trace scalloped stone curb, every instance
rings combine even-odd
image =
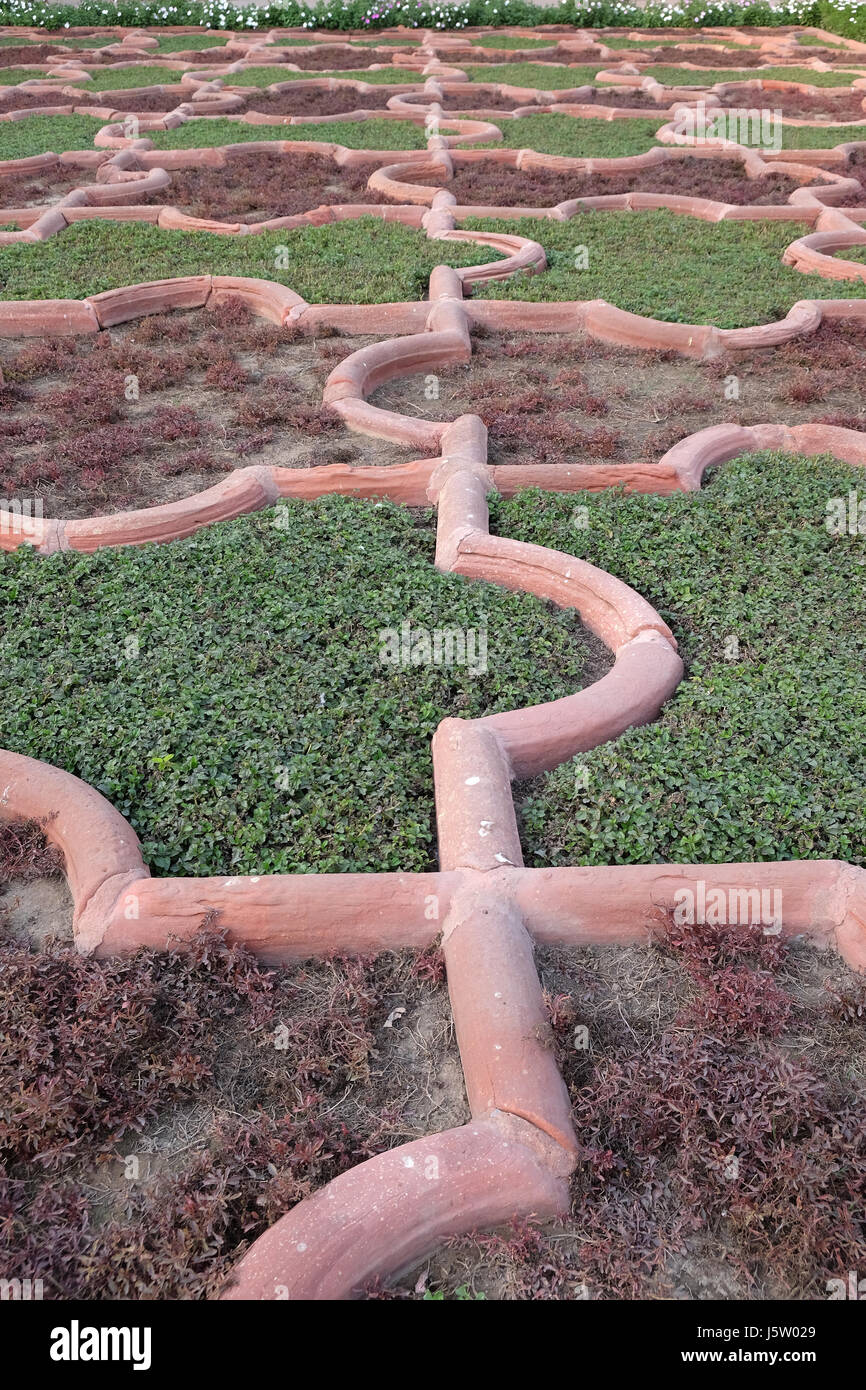
[[[569,1210],[568,1178],[578,1154],[569,1098],[551,1051],[534,944],[628,943],[650,939],[678,889],[702,879],[714,887],[784,885],[787,933],[836,949],[854,969],[866,971],[866,872],[836,861],[711,866],[659,865],[541,870],[524,868],[511,786],[655,717],[684,675],[674,636],[654,607],[622,581],[573,556],[490,534],[487,493],[540,485],[564,491],[617,486],[662,493],[697,489],[707,468],[744,452],[777,449],[824,453],[866,467],[866,433],[822,425],[720,425],[685,438],[653,465],[491,467],[481,417],[431,422],[370,406],[366,398],[380,383],[470,359],[473,323],[556,331],[572,326],[611,341],[708,356],[736,347],[768,347],[814,330],[824,317],[866,316],[865,301],[800,301],[780,323],[739,330],[661,323],[597,302],[543,305],[464,300],[465,286],[545,266],[541,245],[526,238],[460,231],[453,202],[434,195],[420,221],[430,238],[471,242],[504,252],[507,259],[458,270],[437,266],[424,305],[311,306],[289,289],[265,280],[203,275],[122,287],[85,300],[0,303],[0,335],[94,332],[157,311],[206,307],[238,294],[260,317],[304,330],[328,323],[362,332],[404,332],[348,354],[329,375],[322,401],[356,431],[439,450],[438,456],[387,468],[240,468],[214,487],[180,502],[102,517],[37,522],[27,536],[1,533],[5,547],[34,542],[43,553],[165,541],[291,497],[342,493],[437,507],[437,568],[533,594],[576,612],[615,655],[614,666],[600,681],[563,699],[471,720],[445,718],[432,743],[440,870],[429,874],[302,875],[151,879],[130,826],[92,787],[45,763],[0,750],[0,817],[47,818],[46,836],[65,853],[78,948],[102,957],[147,947],[183,947],[211,913],[235,940],[275,962],[338,950],[363,952],[441,942],[472,1119],[463,1127],[405,1144],[360,1164],[298,1204],[254,1243],[235,1268],[225,1299],[341,1299],[359,1294],[368,1280],[406,1266],[447,1236],[525,1216],[551,1217]],[[803,270],[866,238],[848,217],[828,227],[823,202],[805,185],[795,213],[817,229],[785,252]],[[482,155],[451,147],[477,130],[433,139],[428,157],[395,158],[379,174],[388,196],[429,190],[397,179]],[[417,59],[432,79],[463,76],[435,55],[465,50],[465,40],[426,32]],[[140,189],[126,147],[97,163],[97,188]],[[275,59],[259,35],[230,38],[231,72]],[[65,200],[24,228],[27,240],[48,235],[90,208]],[[706,199],[643,200],[632,194],[628,207],[669,206],[693,216],[709,216]],[[175,58],[164,65],[184,69],[184,84],[219,93],[214,69],[198,74]],[[133,30],[118,47],[131,56],[153,45]],[[99,204],[94,215],[143,211],[133,204]],[[546,156],[499,150],[527,169]],[[215,168],[231,154],[228,146],[202,162]],[[575,209],[563,203],[538,215],[565,217]],[[613,85],[631,80],[623,66],[606,75]],[[171,176],[154,165],[143,179]],[[652,161],[684,154],[665,148]]]

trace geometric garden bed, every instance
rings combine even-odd
[[[0,476],[4,750],[0,752],[0,1086],[15,1099],[1,1140],[0,1209],[18,1267],[52,1298],[815,1298],[866,1259],[858,1211],[866,1167],[862,1104],[866,891],[863,863],[862,504],[866,344],[865,46],[815,31],[724,30],[643,50],[639,33],[409,30],[325,51],[326,32],[229,33],[203,50],[159,29],[94,34],[92,47],[26,51],[41,35],[21,30],[0,120],[58,145],[0,164]],[[760,140],[693,134],[698,111],[728,111],[739,92],[763,109],[780,90],[788,111],[764,110]],[[521,147],[508,122],[551,119],[568,156]],[[633,153],[589,154],[605,125],[604,138],[649,142]],[[808,105],[823,98],[838,135],[825,147]],[[212,116],[238,140],[194,143]],[[85,119],[93,137],[74,149],[62,123]]]

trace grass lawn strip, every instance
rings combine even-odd
[[[806,224],[765,221],[732,221],[709,224],[662,209],[638,213],[594,211],[581,213],[564,224],[528,218],[511,221],[468,219],[464,227],[531,236],[544,245],[549,269],[542,275],[523,274],[475,289],[475,294],[493,298],[543,301],[604,299],[622,309],[666,321],[735,328],[777,321],[800,299],[863,298],[866,294],[866,283],[859,281],[832,281],[781,265],[781,253],[792,240],[806,232]],[[587,247],[587,269],[575,267],[579,247]]]
[[[201,119],[193,119],[171,130],[153,130],[146,133],[157,149],[203,148],[238,143],[274,140],[320,141],[342,145],[354,149],[401,150],[425,150],[428,142],[422,125],[407,121],[373,118],[357,122],[310,123],[296,126],[251,124],[216,117]],[[358,95],[358,105],[363,107],[363,97]]]
[[[543,864],[761,861],[828,857],[864,863],[862,788],[866,765],[866,686],[861,635],[866,624],[863,537],[828,531],[828,502],[862,489],[862,472],[835,463],[767,454],[727,463],[702,492],[661,498],[607,493],[580,498],[589,510],[589,529],[574,526],[575,499],[527,493],[497,505],[497,530],[506,535],[575,553],[637,587],[673,628],[687,666],[687,677],[652,726],[633,730],[577,760],[587,772],[587,790],[577,789],[574,765],[565,765],[527,788],[521,812],[527,862]]]
[[[658,143],[656,135],[666,119],[661,114],[644,118],[625,118],[612,121],[590,118],[572,117],[562,112],[518,117],[501,123],[502,141],[487,141],[487,147],[527,148],[540,153],[573,157],[612,158],[642,153]]]
[[[589,660],[607,666],[607,657],[571,612],[551,609],[532,597],[442,574],[433,569],[434,531],[431,515],[336,497],[296,504],[219,525],[172,545],[40,559],[23,550],[0,558],[0,592],[5,618],[2,646],[4,746],[65,768],[99,789],[137,829],[146,861],[159,873],[189,875],[419,870],[435,867],[430,739],[447,713],[469,718],[564,695],[588,682]],[[458,665],[397,666],[380,661],[381,632],[409,621],[414,628],[487,632],[486,672]],[[138,642],[135,660],[124,654],[131,636]]]
[[[83,298],[91,294],[151,280],[203,274],[237,275],[268,279],[286,285],[310,302],[375,304],[424,298],[433,266],[444,263],[460,267],[496,259],[499,253],[467,243],[430,242],[424,233],[396,223],[365,218],[317,227],[303,227],[232,238],[204,232],[174,232],[146,224],[81,221],[41,243],[0,246],[0,297],[8,299]]]
[[[49,151],[60,154],[72,150],[93,150],[95,134],[106,124],[104,120],[71,114],[70,116],[29,116],[22,120],[0,122],[0,160],[11,160],[29,157]],[[59,104],[75,104],[71,99],[65,98]]]

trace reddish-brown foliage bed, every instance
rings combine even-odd
[[[525,97],[519,99],[496,92],[492,87],[481,84],[467,84],[465,93],[447,92],[441,104],[443,110],[454,113],[477,110],[493,110],[512,111],[529,103]]]
[[[314,49],[306,52],[300,49],[293,50],[289,62],[299,69],[314,71],[347,71],[355,69],[363,69],[383,62],[383,57],[363,50],[344,48],[334,49],[317,45]]]
[[[9,111],[43,107],[69,107],[84,104],[86,99],[82,96],[75,97],[52,92],[25,90],[19,87],[0,87],[0,113],[4,114]]]
[[[490,431],[490,456],[493,464],[610,462],[657,462],[661,455],[689,433],[734,419],[741,424],[822,422],[861,430],[866,428],[866,413],[861,386],[866,367],[866,325],[845,320],[823,324],[812,336],[780,346],[771,353],[751,352],[700,364],[670,352],[638,352],[575,334],[514,335],[476,332],[471,363],[440,373],[440,399],[430,405],[406,382],[383,386],[371,395],[372,403],[446,420],[471,411],[482,415]],[[731,401],[725,386],[733,376],[738,380],[739,399]]]
[[[0,822],[0,889],[14,879],[27,882],[43,877],[50,877],[62,871],[63,858],[59,851],[45,840],[44,825],[36,820],[26,821]]]
[[[75,55],[68,52],[64,54],[61,48],[55,45],[47,44],[31,44],[0,47],[0,68],[26,66],[37,64],[43,64],[47,59],[57,56],[66,61],[73,59]]]
[[[38,954],[9,940],[0,942],[0,1082],[7,1105],[0,1133],[0,1227],[6,1263],[43,1282],[45,1298],[200,1298],[215,1292],[242,1249],[306,1194],[373,1153],[400,1141],[407,1078],[392,1065],[386,1076],[381,1060],[395,1036],[381,1031],[396,1000],[414,1014],[442,977],[434,958],[387,955],[373,961],[337,960],[269,971],[213,931],[204,931],[188,953],[141,951],[130,959],[95,962],[61,946]]]
[[[101,104],[119,112],[142,113],[164,113],[175,110],[181,103],[189,99],[189,94],[180,92],[176,86],[160,92],[126,92],[121,89],[100,95],[94,94],[95,104]],[[85,100],[79,97],[79,102]]]
[[[324,204],[361,203],[379,204],[388,200],[367,187],[367,181],[376,164],[341,168],[330,158],[313,154],[256,153],[243,158],[229,160],[224,168],[185,169],[171,170],[171,185],[143,199],[143,203],[171,205],[194,217],[231,221],[255,222],[302,213]]]
[[[3,341],[0,351],[5,382],[0,391],[0,490],[6,496],[42,497],[46,515],[84,515],[171,500],[211,486],[227,470],[249,463],[273,462],[293,466],[354,459],[360,447],[345,438],[337,420],[321,410],[321,387],[334,362],[329,345],[302,339],[250,315],[238,301],[230,301],[214,311],[156,316],[91,336]]]
[[[656,101],[647,93],[641,90],[602,86],[593,88],[591,93],[588,97],[581,96],[578,104],[593,104],[616,108],[639,108],[664,113],[667,109],[667,105]]]
[[[790,953],[780,941],[752,929],[673,928],[666,944],[640,950],[542,951],[540,964],[559,1061],[572,1097],[580,1160],[573,1182],[573,1215],[551,1231],[524,1224],[511,1233],[458,1241],[432,1261],[420,1282],[447,1288],[467,1282],[492,1297],[568,1300],[586,1298],[825,1298],[828,1281],[865,1265],[866,1241],[862,1220],[866,1173],[866,1127],[856,1081],[863,1068],[866,988],[837,961],[812,952]]]
[[[812,95],[796,92],[786,92],[775,90],[762,92],[743,89],[738,92],[726,94],[720,97],[722,106],[749,109],[765,109],[781,112],[783,117],[830,123],[842,123],[866,119],[863,103],[864,93],[833,95],[819,91]],[[791,158],[796,159],[796,151],[791,151]]]
[[[384,109],[392,94],[387,91],[371,90],[363,93],[347,86],[331,92],[298,86],[294,83],[279,92],[245,89],[247,110],[259,112],[273,117],[290,115],[309,116],[339,115],[359,110],[373,110]]]
[[[802,181],[773,173],[757,179],[748,178],[741,164],[723,159],[686,158],[668,161],[653,168],[623,175],[581,174],[555,170],[520,170],[498,163],[461,165],[455,169],[455,177],[448,186],[460,203],[494,206],[522,206],[545,207],[576,198],[621,194],[635,191],[697,196],[737,204],[771,205],[784,203]]]
[[[21,208],[53,202],[72,190],[95,180],[95,170],[72,169],[67,165],[57,165],[53,170],[25,173],[0,174],[0,208]]]
[[[675,48],[661,48],[661,63],[681,66],[687,64],[709,69],[719,69],[728,67],[736,69],[751,68],[768,65],[766,55],[745,48],[733,50],[718,49],[713,47]],[[695,83],[701,83],[700,73],[695,73]]]

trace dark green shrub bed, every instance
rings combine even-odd
[[[422,870],[434,867],[433,796],[429,741],[440,719],[449,714],[470,717],[565,695],[595,677],[600,650],[571,613],[549,609],[535,599],[434,571],[432,521],[387,503],[372,504],[337,497],[310,504],[300,503],[217,526],[170,545],[41,559],[24,550],[0,556],[2,746],[64,767],[100,789],[135,827],[154,871],[175,874]],[[486,673],[455,665],[394,666],[380,661],[380,633],[408,622],[415,628],[487,631]]]
[[[764,454],[729,463],[701,493],[656,497],[607,493],[580,498],[589,508],[589,529],[574,527],[575,499],[527,492],[497,506],[498,528],[507,535],[576,553],[634,585],[676,631],[688,676],[655,723],[579,758],[581,776],[568,764],[527,787],[521,812],[527,859],[535,864],[701,862],[831,857],[864,863],[863,781],[866,774],[864,535],[828,531],[828,502],[864,492],[863,472],[833,462]]]

